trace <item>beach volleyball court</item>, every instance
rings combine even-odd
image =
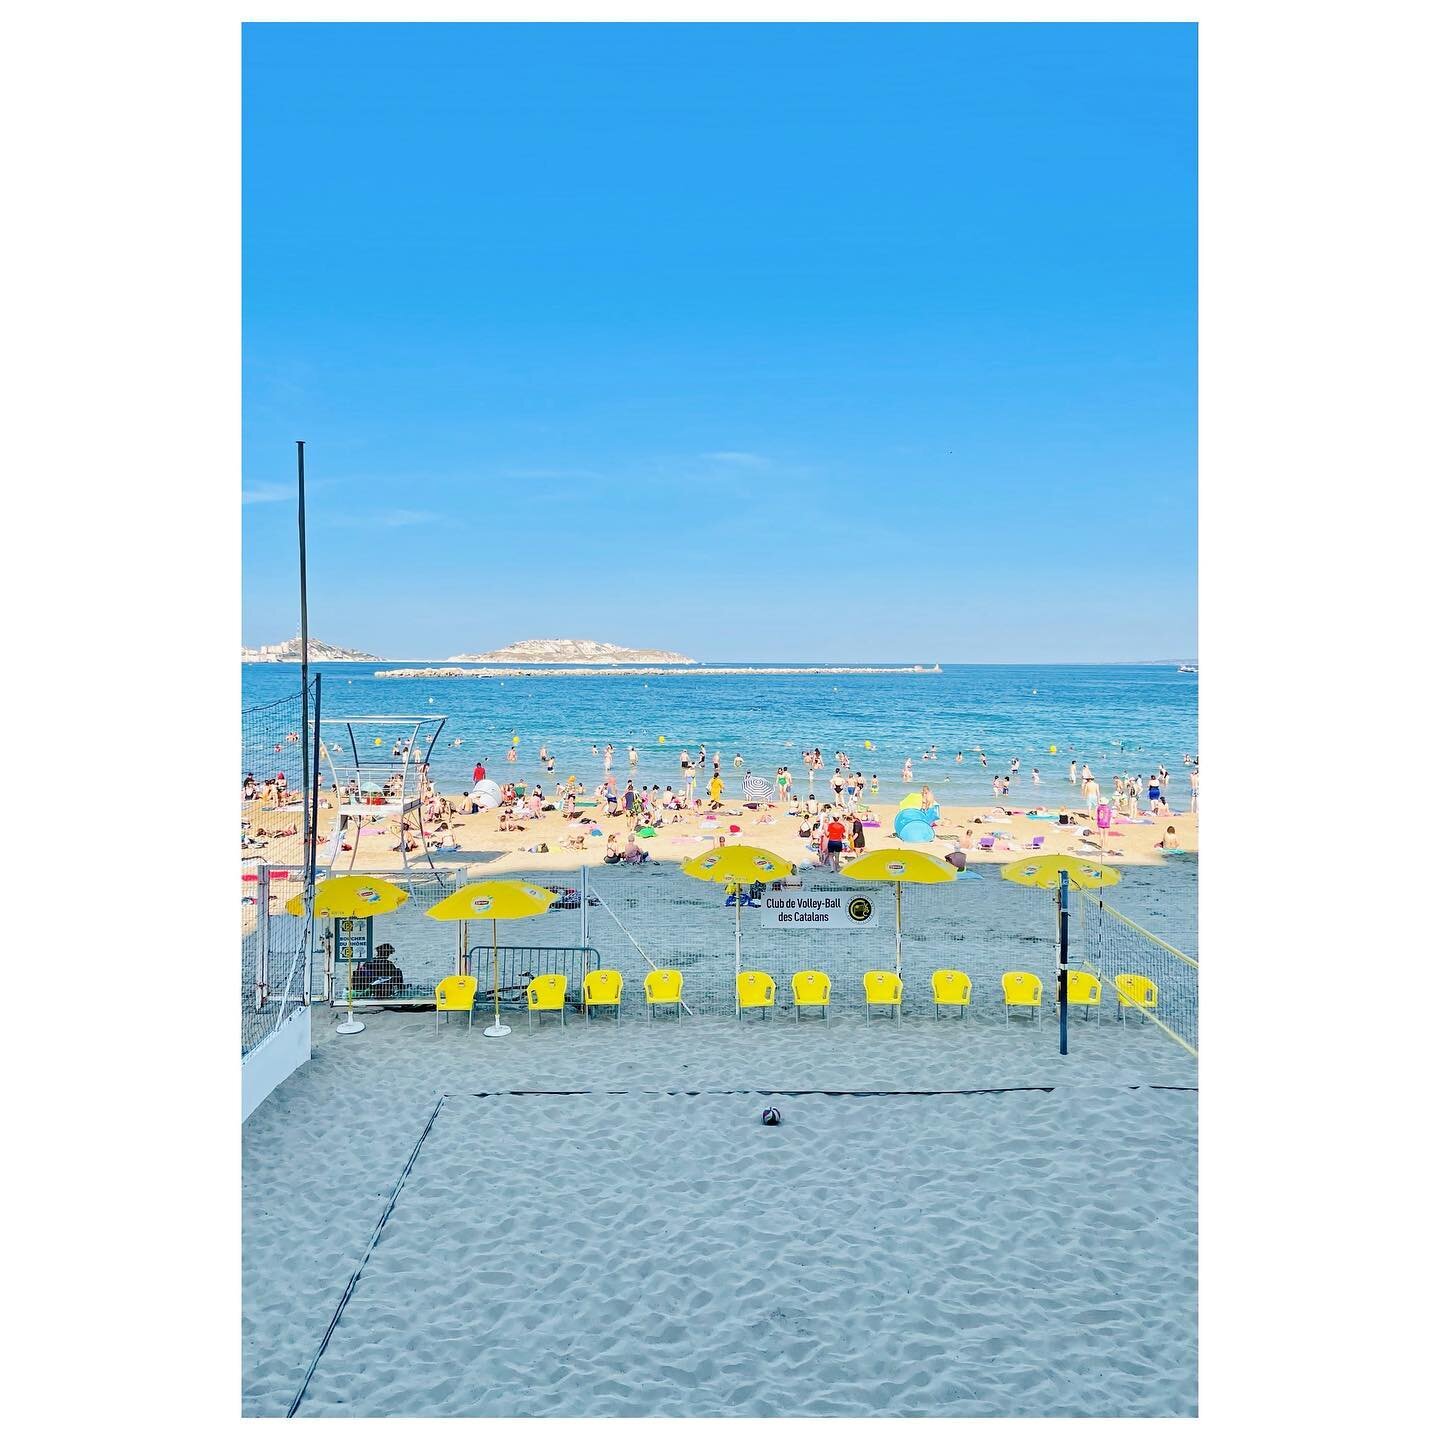
[[[1188,1415],[1196,1410],[1196,1095],[1192,1089],[1108,1084],[939,1094],[593,1090],[583,1094],[448,1093],[416,1133],[406,1164],[369,1188],[380,1229],[371,1249],[359,1243],[344,1268],[363,1264],[300,1398],[300,1416],[963,1415]],[[765,1105],[783,1112],[778,1128],[759,1123]],[[313,1353],[326,1329],[314,1307]]]

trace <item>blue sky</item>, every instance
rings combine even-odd
[[[1020,661],[1186,658],[1196,651],[1196,29],[1189,25],[250,25],[243,40],[243,605],[246,642],[280,640],[297,630],[293,440],[307,440],[312,634],[398,658],[436,657],[533,636],[572,635],[683,650],[704,659]]]

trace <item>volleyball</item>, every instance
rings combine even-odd
[[[762,1124],[769,1126],[778,1126],[781,1122],[781,1115],[778,1109],[771,1107],[767,1107],[762,1112],[761,1118]]]

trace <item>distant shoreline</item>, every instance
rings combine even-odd
[[[669,665],[649,667],[614,666],[578,667],[557,665],[540,667],[463,669],[454,667],[419,668],[375,671],[374,678],[532,678],[544,676],[566,677],[732,675],[912,675],[944,673],[937,667],[910,666],[892,667],[813,667],[791,666],[759,667],[710,667]]]

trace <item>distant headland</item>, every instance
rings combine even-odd
[[[605,642],[559,638],[523,640],[486,653],[468,653],[449,657],[450,661],[464,663],[602,665],[693,665],[697,663],[693,658],[674,652],[652,649],[629,648]]]
[[[241,663],[298,663],[301,658],[301,641],[298,635],[291,640],[278,644],[255,647],[242,647]],[[383,658],[361,651],[332,645],[311,638],[308,649],[310,662],[323,661],[378,661]]]
[[[733,667],[682,665],[672,661],[664,666],[624,666],[582,667],[547,664],[540,668],[497,668],[461,669],[453,665],[376,671],[375,678],[398,679],[434,679],[467,678],[487,679],[634,676],[638,677],[767,675],[780,676],[824,675],[908,675],[941,673],[940,665],[882,666],[751,666]]]

